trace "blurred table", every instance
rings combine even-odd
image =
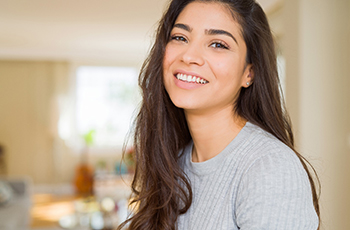
[[[34,194],[32,197],[33,205],[31,211],[31,228],[49,228],[58,227],[64,223],[72,222],[71,225],[77,227],[67,227],[67,229],[92,229],[88,227],[82,228],[80,227],[83,226],[91,225],[91,220],[94,219],[95,223],[99,224],[99,221],[108,217],[113,224],[119,223],[125,219],[127,215],[127,201],[131,193],[130,185],[132,176],[124,175],[122,179],[120,175],[104,174],[106,175],[99,175],[94,178],[94,196],[86,198],[84,198],[74,195],[41,194]],[[103,201],[107,201],[105,209],[102,206]],[[106,211],[109,205],[110,210]]]
[[[64,195],[42,194],[34,194],[32,197],[33,205],[31,209],[31,228],[38,228],[59,227],[58,223],[59,219],[63,216],[72,214],[75,212],[74,205],[74,200],[80,198],[74,195]]]

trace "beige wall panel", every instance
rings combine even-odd
[[[0,141],[6,148],[8,174],[12,176],[28,175],[32,177],[33,181],[39,183],[50,183],[53,179],[53,156],[52,147],[53,137],[50,131],[50,104],[52,95],[54,91],[53,79],[54,63],[48,62],[0,61],[0,90],[1,94],[0,99]]]
[[[350,2],[341,0],[335,1],[321,0],[323,1],[286,0],[284,14],[286,26],[283,49],[285,50],[287,83],[287,102],[295,127],[297,138],[297,147],[315,166],[320,176],[322,189],[321,200],[322,229],[350,229],[349,211],[350,199],[348,195],[350,191],[350,171],[348,166],[350,162],[350,152],[348,140],[350,131],[350,92],[349,88],[350,70],[350,60],[349,56],[350,50],[350,30],[349,26],[350,18]]]

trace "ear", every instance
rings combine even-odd
[[[247,88],[253,83],[254,77],[254,73],[253,66],[252,64],[248,64],[245,69],[244,71],[242,83],[242,87]]]

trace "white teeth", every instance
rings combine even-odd
[[[176,78],[183,81],[196,83],[200,84],[204,84],[209,82],[205,80],[198,77],[184,74],[183,74],[180,73],[176,75]]]

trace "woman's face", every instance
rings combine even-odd
[[[223,5],[219,3],[208,3],[192,2],[184,8],[178,17],[171,32],[171,38],[166,47],[165,55],[163,65],[164,72],[163,74],[165,87],[173,103],[178,107],[185,109],[186,112],[214,112],[228,107],[232,109],[241,87],[247,87],[246,83],[250,81],[249,73],[251,66],[246,64],[246,46],[241,34],[241,27],[233,18],[229,10]]]

